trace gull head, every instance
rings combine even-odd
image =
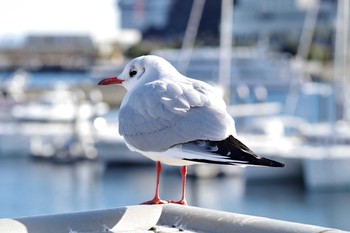
[[[117,76],[106,78],[100,81],[97,85],[105,85],[118,84],[123,86],[129,91],[140,85],[164,78],[172,78],[180,75],[178,71],[166,60],[158,56],[152,55],[147,55],[138,57],[130,61],[125,67],[121,74]]]

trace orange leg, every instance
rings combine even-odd
[[[141,203],[142,204],[165,204],[169,202],[160,199],[159,196],[159,189],[160,175],[162,168],[161,162],[157,161],[156,166],[156,171],[157,175],[156,182],[156,189],[154,198],[152,200]]]
[[[182,196],[180,200],[181,201],[169,201],[169,203],[181,204],[182,205],[187,205],[186,199],[185,197],[186,181],[187,170],[187,166],[183,166],[180,171],[180,172],[182,176]]]

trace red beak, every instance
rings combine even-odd
[[[97,84],[100,85],[105,85],[118,84],[122,84],[124,80],[121,80],[116,77],[108,77],[110,78],[106,78],[102,80]]]

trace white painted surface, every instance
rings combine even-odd
[[[138,233],[145,232],[177,232],[181,231],[187,233],[193,232],[238,233],[253,233],[257,232],[264,233],[314,233],[318,232],[337,233],[346,232],[339,230],[316,226],[283,221],[245,215],[210,210],[187,206],[183,206],[171,204],[165,205],[145,205],[124,207],[112,209],[100,210],[62,214],[11,219],[0,219],[0,232],[15,233],[76,233],[128,232]],[[151,227],[155,227],[153,231],[149,230]]]

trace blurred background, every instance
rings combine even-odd
[[[235,119],[239,138],[260,155],[286,163],[286,168],[247,168],[219,166],[191,166],[189,173],[187,198],[190,205],[227,211],[350,230],[350,151],[349,42],[350,2],[331,0],[164,0],[77,0],[73,1],[14,0],[0,2],[0,218],[57,213],[134,205],[153,197],[155,182],[154,162],[128,150],[118,132],[118,108],[125,92],[123,88],[114,86],[101,88],[96,85],[102,78],[118,74],[129,60],[139,55],[156,54],[167,59],[184,74],[210,83],[218,87],[227,103],[229,112]],[[161,196],[165,199],[178,199],[180,195],[181,176],[177,168],[165,166],[161,182]]]

